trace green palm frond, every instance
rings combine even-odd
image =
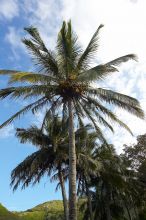
[[[111,131],[114,132],[114,131],[113,127],[108,123],[110,122],[107,122],[99,112],[98,110],[97,112],[97,106],[96,104],[95,107],[93,102],[91,105],[90,100],[91,102],[90,97],[88,100],[84,99],[82,99],[82,101],[86,107],[86,109],[91,110],[92,114],[94,114],[95,120],[96,118],[98,122],[106,128],[107,128]],[[97,104],[97,102],[95,103]]]
[[[53,167],[52,163],[54,159],[54,154],[52,150],[53,149],[49,149],[43,148],[34,153],[29,156],[23,161],[12,171],[11,176],[11,186],[13,186],[13,190],[15,191],[21,183],[22,185],[21,189],[22,188],[23,189],[27,187],[32,183],[33,185],[40,181],[40,180],[44,175],[46,173],[50,173],[51,175],[52,165]]]
[[[95,54],[96,51],[97,53],[98,44],[99,36],[99,32],[102,27],[103,27],[105,26],[101,24],[96,31],[90,41],[87,47],[79,59],[77,66],[77,70],[78,68],[81,72],[81,70],[86,70],[89,66],[90,62],[93,61],[93,57]]]
[[[102,124],[104,127],[110,129],[113,133],[114,131],[114,130],[112,126],[100,115],[97,111],[95,111],[95,115],[100,124]]]
[[[69,77],[69,73],[72,73],[76,66],[77,59],[80,53],[81,49],[81,48],[78,43],[78,39],[76,35],[72,30],[71,23],[71,21],[67,23],[65,22],[64,21],[62,27],[58,35],[57,43],[58,61],[59,66],[62,73],[64,72],[65,76],[65,77]]]
[[[18,74],[28,74],[32,72],[28,72],[16,70],[10,70],[2,69],[4,70],[0,70],[0,74],[5,75]]]
[[[91,105],[95,106],[97,110],[97,112],[101,111],[103,115],[104,115],[109,118],[112,122],[116,123],[125,129],[130,133],[133,135],[133,134],[130,128],[123,122],[119,119],[117,117],[114,113],[107,108],[102,105],[101,104],[101,103],[93,98],[89,97],[87,97],[87,100],[90,104]]]
[[[52,82],[56,82],[56,81],[55,77],[50,76],[43,74],[35,73],[19,72],[17,73],[12,75],[9,80],[9,84],[15,83],[18,82],[26,82],[30,83],[34,84],[32,83],[50,84]]]
[[[89,83],[96,80],[103,80],[110,74],[114,72],[116,72],[119,70],[113,66],[99,65],[97,66],[92,68],[86,71],[82,72],[81,73],[78,77],[77,79],[79,82],[82,81],[88,83]]]
[[[8,125],[14,121],[15,119],[20,118],[20,116],[24,115],[26,113],[36,105],[38,105],[41,101],[42,103],[42,101],[44,98],[45,97],[41,98],[38,100],[26,106],[22,109],[16,113],[7,120],[2,124],[0,125],[0,129]]]
[[[36,28],[32,26],[26,28],[25,26],[24,30],[28,33],[29,33],[29,36],[30,34],[32,38],[31,39],[34,43],[40,47],[39,49],[47,53],[49,53],[49,52],[44,43],[43,40],[42,40],[40,35],[37,29],[38,28]]]
[[[41,130],[44,128],[45,124],[48,119],[49,118],[53,116],[51,115],[55,115],[56,108],[57,109],[58,109],[62,103],[60,99],[60,98],[59,96],[56,100],[51,103],[51,107],[47,110],[46,109],[46,113],[45,113],[43,121],[41,126]]]
[[[97,96],[97,97],[100,96],[104,98],[105,97],[107,97],[108,100],[108,97],[112,99],[113,97],[113,99],[117,99],[118,100],[134,106],[139,106],[139,104],[138,100],[132,97],[125,95],[121,93],[120,93],[110,90],[102,88],[97,88],[99,89],[90,89],[88,90],[89,94],[91,94]]]
[[[129,112],[142,119],[144,119],[144,113],[141,108],[139,102],[135,99],[129,96],[109,90],[98,88],[100,89],[95,90],[95,93],[93,92],[98,98],[107,103],[112,104],[115,106],[117,106]]]
[[[52,142],[48,136],[43,133],[42,133],[40,129],[37,129],[39,128],[35,126],[31,126],[31,127],[27,129],[17,128],[16,131],[16,136],[20,141],[20,143],[26,143],[28,142],[36,146],[39,146],[39,148],[45,148],[50,147],[48,146],[52,144]]]
[[[130,54],[123,56],[113,60],[103,65],[110,66],[118,66],[125,62],[130,61],[128,60],[133,60],[138,61],[138,59],[137,55],[133,54]]]
[[[30,40],[25,38],[22,40],[25,45],[31,53],[33,57],[33,59],[36,65],[39,67],[40,71],[42,71],[49,74],[58,75],[58,67],[56,59],[54,54],[52,51],[48,50],[40,36],[38,31],[37,29],[33,27],[25,28],[25,29],[32,37]]]
[[[49,75],[56,75],[57,77],[58,73],[58,69],[57,62],[56,62],[54,54],[51,52],[46,54],[43,52],[39,50],[41,49],[30,40],[24,39],[23,38],[23,43],[26,45],[27,49],[31,52],[32,58],[32,59],[37,67],[38,67],[39,71],[40,72],[47,73]]]
[[[50,85],[52,86],[46,85],[33,85],[31,86],[25,86],[13,87],[9,87],[5,89],[1,89],[0,92],[0,99],[2,99],[6,98],[6,97],[11,95],[11,98],[19,98],[21,97],[25,99],[25,98],[39,96],[39,95],[43,95],[44,94],[48,99],[52,96],[53,88],[55,88],[55,85]]]
[[[117,70],[116,66],[120,66],[119,65],[132,59],[133,60],[137,60],[137,59],[136,55],[132,54],[128,54],[130,55],[127,55],[120,57],[105,64],[99,65],[92,68],[88,70],[83,72],[78,76],[78,80],[89,82],[91,82],[97,80],[102,80],[104,79],[109,75],[114,72],[118,72],[118,68]]]
[[[101,130],[97,125],[96,121],[95,120],[91,115],[91,111],[87,109],[85,105],[81,103],[80,103],[84,111],[85,112],[87,117],[92,123],[93,124],[98,135],[99,141],[100,139],[103,143],[107,144],[107,142]]]

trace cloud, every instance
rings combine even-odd
[[[0,19],[6,18],[4,19],[10,20],[19,15],[19,9],[18,5],[19,5],[17,0],[1,0],[0,3]]]
[[[137,3],[139,1],[137,0],[129,0],[133,3]]]
[[[41,0],[43,1],[35,0],[27,0],[18,4],[20,9],[21,9],[21,14],[23,14],[23,19],[28,22],[27,23],[27,27],[32,26],[37,27],[42,38],[46,44],[49,48],[54,49],[58,30],[59,24],[60,24],[62,20],[59,12],[61,7],[59,1],[55,2],[56,1]],[[21,41],[22,37],[26,34],[23,29],[18,28],[11,26],[10,26],[7,33],[5,37],[6,41],[11,45],[12,53],[13,51],[14,58],[19,59],[19,53],[22,52],[26,52],[26,51],[25,47]]]
[[[8,31],[5,36],[5,41],[8,42],[11,47],[11,49],[13,54],[14,55],[9,58],[13,60],[17,60],[21,57],[19,56],[20,50],[24,52],[25,51],[26,51],[24,46],[22,42],[21,43],[22,35],[22,30],[17,29],[16,27],[10,26],[8,29]]]
[[[1,129],[0,132],[0,138],[6,138],[14,136],[15,128],[14,130],[14,125],[12,124],[10,125],[8,125],[8,126]]]
[[[42,1],[36,0],[26,0],[24,3],[23,8],[29,24],[27,25],[32,25],[37,27],[38,28],[41,35],[46,44],[52,49],[55,45],[58,28],[59,27],[62,20],[60,10],[61,12],[61,7],[60,0],[56,1],[40,0]]]

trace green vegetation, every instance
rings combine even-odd
[[[4,207],[0,204],[0,220],[20,220],[20,218],[18,217],[19,216],[9,211]]]
[[[13,212],[15,213],[10,212],[5,208],[1,205],[0,206],[0,220],[64,220],[63,208],[63,204],[62,201],[57,200],[55,201],[46,202],[35,207],[31,209],[27,210],[23,212]],[[82,216],[81,213],[77,216],[80,217],[77,219],[81,220],[82,219],[81,216]]]
[[[28,210],[25,212],[23,212],[19,213],[19,215],[22,219],[23,220],[45,220],[49,219],[56,220],[58,219],[63,220],[63,205],[62,201],[50,201],[52,202],[47,202],[37,206],[32,209]]]

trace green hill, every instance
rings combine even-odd
[[[33,208],[23,212],[17,212],[17,214],[21,219],[22,220],[54,220],[63,220],[63,206],[62,201],[50,201],[37,206]]]
[[[16,215],[18,214],[15,214],[11,212],[10,212],[4,207],[0,204],[0,220],[20,220],[20,218]]]
[[[13,212],[13,213],[9,211],[1,205],[0,206],[0,220],[63,220],[63,205],[62,201],[56,200],[57,201],[52,201],[46,202],[35,207],[31,209],[25,210],[27,211],[17,212]],[[81,212],[78,217],[79,220],[81,220]]]

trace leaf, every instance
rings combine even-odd
[[[90,61],[91,60],[93,60],[93,58],[96,52],[97,52],[98,45],[99,35],[98,37],[100,29],[105,26],[101,24],[96,31],[90,41],[87,47],[79,59],[77,66],[78,71],[79,70],[83,70],[87,69],[88,65],[89,67]]]

